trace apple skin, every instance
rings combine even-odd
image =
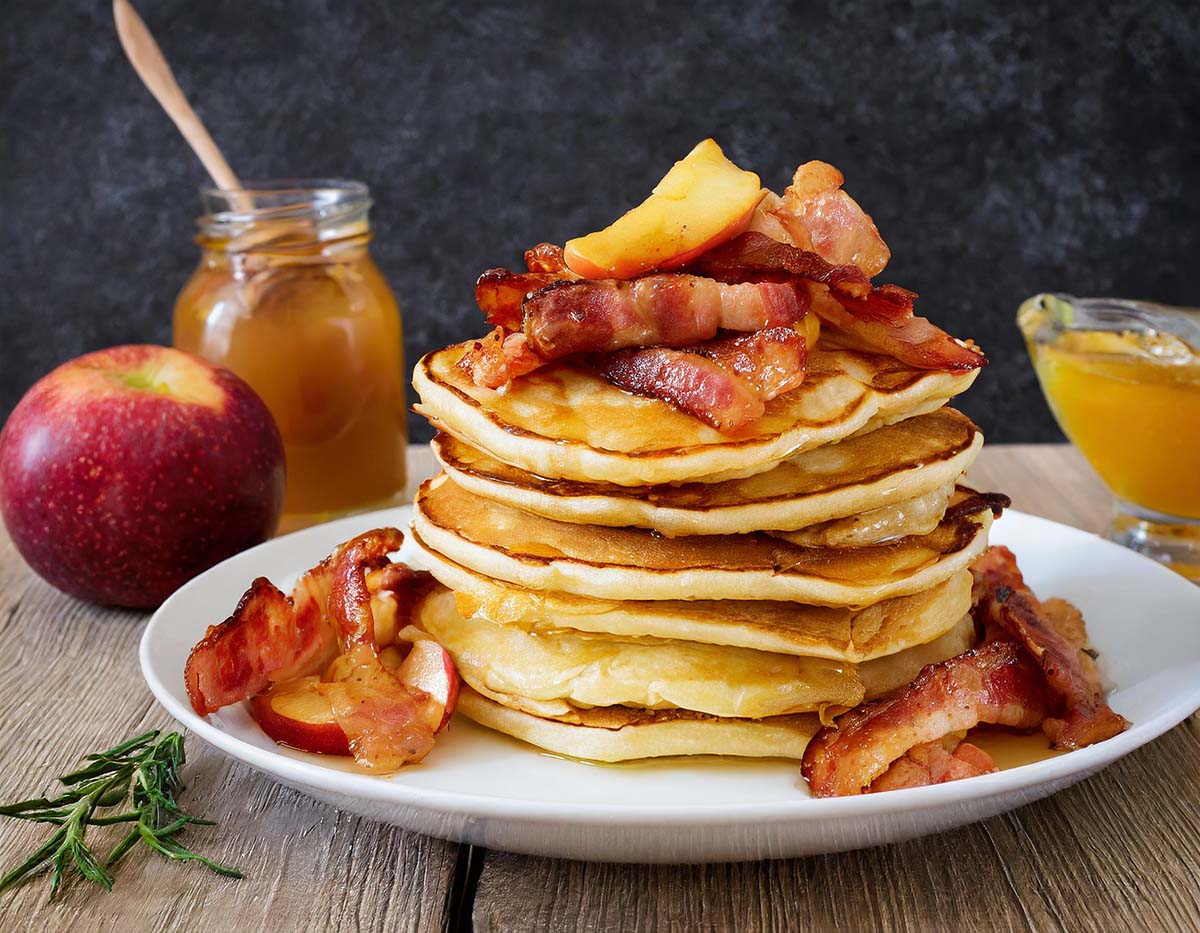
[[[319,754],[350,756],[351,751],[345,734],[336,720],[328,703],[312,686],[320,680],[315,675],[257,694],[249,702],[249,713],[273,741],[301,750]],[[302,718],[296,718],[299,706],[307,715]],[[321,715],[314,718],[311,714],[319,707]]]
[[[422,638],[415,641],[409,653],[396,672],[399,679],[407,685],[414,686],[428,694],[432,702],[424,708],[425,719],[436,734],[446,727],[456,707],[459,690],[459,678],[452,658],[443,647],[431,638]]]
[[[278,526],[286,484],[283,442],[270,412],[252,389],[235,375],[178,349],[136,344],[97,351],[67,362],[37,382],[17,405],[0,434],[0,514],[18,550],[35,572],[65,593],[94,602],[137,608],[154,608],[183,583],[214,564],[270,537]]]

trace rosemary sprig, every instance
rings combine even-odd
[[[53,824],[59,828],[30,857],[0,878],[0,893],[47,869],[51,870],[50,899],[57,893],[65,870],[72,864],[83,877],[111,891],[114,878],[108,869],[140,841],[149,848],[174,860],[195,861],[224,876],[242,878],[239,871],[219,864],[189,849],[178,838],[188,825],[213,823],[182,812],[176,798],[184,788],[180,775],[185,760],[183,736],[176,732],[162,734],[155,730],[130,739],[103,752],[87,755],[82,766],[58,779],[67,789],[56,798],[33,798],[0,807],[0,815]],[[88,827],[116,824],[135,824],[102,864],[85,839]],[[114,808],[130,799],[130,810],[100,816],[96,811]]]

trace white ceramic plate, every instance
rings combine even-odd
[[[686,863],[793,856],[838,851],[902,840],[980,820],[1043,797],[1079,781],[1168,730],[1200,707],[1200,589],[1146,558],[1087,533],[1017,512],[1008,512],[995,526],[992,541],[1012,546],[1032,587],[1040,596],[1063,596],[1082,608],[1106,677],[1114,684],[1110,703],[1134,723],[1128,731],[1099,745],[994,774],[942,785],[842,799],[810,799],[795,762],[707,759],[610,766],[557,758],[457,717],[425,761],[386,779],[355,773],[337,760],[275,746],[239,705],[202,719],[190,709],[181,675],[188,652],[209,624],[225,619],[254,576],[287,584],[339,543],[368,528],[388,524],[407,529],[411,510],[399,508],[340,520],[277,539],[229,559],[181,588],[151,618],[139,648],[143,674],[157,699],[183,726],[216,748],[280,782],[341,809],[431,835],[492,848],[574,859]],[[405,558],[420,563],[406,542]]]

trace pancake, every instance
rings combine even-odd
[[[810,352],[805,382],[798,388],[769,402],[764,416],[735,434],[724,434],[658,400],[628,394],[577,363],[556,361],[512,382],[501,391],[477,387],[457,364],[472,342],[463,343],[424,356],[415,367],[413,384],[421,400],[416,409],[440,429],[510,465],[542,477],[635,486],[731,478],[759,473],[796,454],[935,409],[970,386],[979,370],[955,373],[911,369],[893,358],[849,350],[823,347],[823,340]]]
[[[544,479],[503,462],[451,435],[439,434],[431,444],[436,457],[456,484],[480,496],[557,520],[589,524],[651,528],[668,535],[735,534],[766,530],[793,530],[902,503],[950,486],[972,464],[984,440],[969,418],[952,409],[942,408],[836,443],[800,453],[755,476],[712,483],[693,482],[675,486],[625,487],[610,483]]]
[[[602,600],[555,591],[536,591],[480,575],[427,550],[421,553],[421,563],[445,586],[454,591],[459,612],[468,617],[479,615],[497,624],[516,625],[534,632],[558,627],[630,637],[655,637],[857,662],[895,653],[907,646],[932,642],[953,627],[970,609],[972,580],[969,570],[961,570],[942,583],[912,595],[885,600],[862,609],[812,606],[780,601],[686,600]]]
[[[725,717],[758,718],[817,710],[825,705],[854,706],[863,698],[863,687],[854,666],[828,659],[774,654],[738,648],[678,641],[593,634],[564,629],[533,634],[515,626],[498,625],[478,618],[466,619],[457,612],[453,593],[443,589],[422,601],[418,623],[450,653],[462,677],[474,687],[483,686],[490,693],[511,695],[538,701],[558,701],[568,712],[571,706],[598,707],[620,705],[654,709],[678,707]]]
[[[935,532],[862,548],[804,548],[765,534],[691,536],[668,539],[645,529],[588,526],[559,522],[487,500],[461,489],[443,474],[422,484],[414,504],[413,530],[422,545],[478,573],[536,590],[557,590],[604,599],[706,599],[783,600],[818,605],[868,605],[889,597],[917,593],[953,576],[984,550],[992,516],[986,498],[962,488]]]
[[[592,761],[613,762],[668,756],[715,755],[750,757],[801,758],[810,739],[821,726],[819,718],[812,713],[758,720],[720,718],[681,710],[642,711],[625,708],[604,712],[603,725],[568,724],[506,707],[464,685],[460,691],[457,710],[471,720],[554,753]]]
[[[567,629],[534,632],[477,618],[467,619],[457,612],[453,593],[442,588],[425,599],[419,610],[419,625],[450,653],[463,680],[482,694],[524,711],[576,721],[579,708],[622,706],[649,709],[686,709],[723,717],[760,718],[855,705],[911,680],[925,664],[957,655],[973,643],[975,628],[969,616],[931,644],[917,646],[858,666],[830,660],[671,640],[587,634]]]
[[[838,548],[866,546],[905,536],[930,534],[938,527],[954,494],[956,486],[953,481],[944,486],[910,499],[853,515],[824,522],[794,531],[770,530],[771,535],[800,546]]]

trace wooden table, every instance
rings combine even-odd
[[[271,782],[191,739],[186,806],[221,823],[192,833],[192,845],[247,872],[245,881],[228,881],[197,867],[135,853],[119,866],[113,894],[72,883],[49,905],[44,884],[36,881],[0,899],[0,929],[143,930],[477,928],[482,930],[727,928],[931,930],[1164,930],[1200,928],[1200,721],[1193,719],[1073,789],[1004,816],[942,835],[877,849],[790,861],[681,867],[574,863],[487,851],[426,838],[349,817]],[[136,659],[143,614],[94,608],[57,593],[26,570],[7,537],[0,535],[0,799],[7,801],[39,791],[83,754],[149,728],[172,726],[142,682]],[[1108,495],[1078,455],[1066,446],[991,446],[971,472],[977,485],[1009,492],[1017,508],[1094,531],[1106,523]],[[46,828],[6,820],[0,824],[0,865],[7,867],[35,848]],[[415,475],[431,469],[427,449],[413,449]]]

